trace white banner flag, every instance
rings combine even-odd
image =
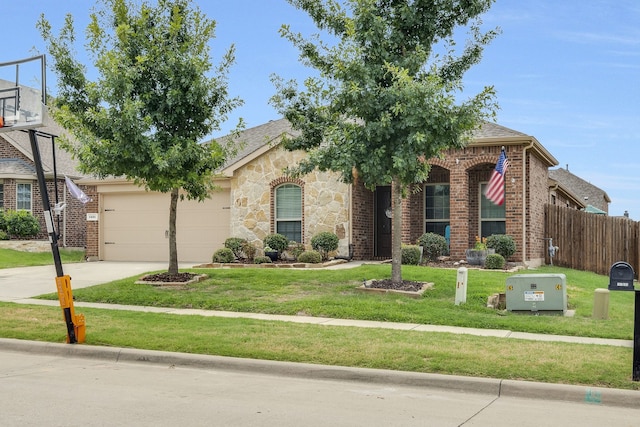
[[[84,204],[88,203],[93,200],[83,192],[70,178],[65,176],[66,184],[70,194]]]

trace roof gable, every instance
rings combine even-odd
[[[35,129],[38,134],[38,146],[45,175],[52,175],[54,172],[54,153],[55,155],[55,168],[58,175],[62,176],[67,175],[73,178],[77,178],[85,176],[78,171],[78,162],[74,159],[70,153],[65,150],[58,144],[53,145],[51,138],[45,135],[51,135],[55,137],[68,133],[51,119],[47,117],[45,126]],[[33,156],[29,132],[17,130],[13,131],[0,133],[0,137],[20,152],[33,163]],[[8,167],[9,163],[4,163],[0,168],[0,172],[4,173],[8,173]],[[32,165],[33,172],[35,175],[35,169]],[[11,167],[17,167],[16,164]],[[24,173],[27,170],[22,169]]]
[[[605,211],[608,204],[611,200],[605,191],[585,180],[573,174],[566,169],[562,168],[549,170],[549,177],[559,182],[565,187],[583,199],[585,202]]]

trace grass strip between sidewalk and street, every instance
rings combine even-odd
[[[639,390],[639,384],[631,381],[632,348],[610,346],[541,342],[454,334],[302,324],[274,321],[165,314],[82,308],[87,318],[87,345],[110,346],[271,360],[459,375]],[[59,308],[7,303],[0,303],[3,315],[0,319],[0,337],[64,343],[66,333]]]

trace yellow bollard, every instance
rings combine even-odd
[[[85,318],[83,314],[76,315],[73,304],[73,299],[70,280],[70,276],[66,275],[56,277],[56,283],[60,305],[63,311],[63,317],[67,325],[67,343],[83,343],[85,340]],[[71,335],[70,324],[73,324],[73,336]]]
[[[593,313],[592,317],[595,319],[606,320],[608,319],[609,303],[609,289],[598,288],[595,290],[594,297]]]

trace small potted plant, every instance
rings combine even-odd
[[[468,264],[473,265],[480,265],[484,266],[487,255],[495,253],[495,249],[488,249],[486,244],[487,238],[481,238],[476,235],[476,241],[473,249],[466,249],[466,257]]]
[[[269,257],[270,258],[272,262],[274,262],[278,260],[278,251],[271,248],[272,247],[266,246],[264,249],[265,256]]]

